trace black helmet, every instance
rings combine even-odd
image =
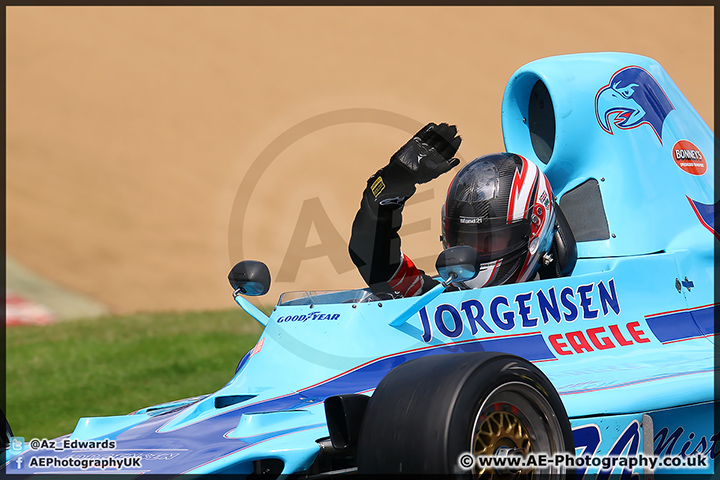
[[[450,184],[442,211],[442,239],[444,248],[460,245],[470,245],[478,251],[483,267],[477,276],[464,284],[472,288],[526,281],[534,276],[543,256],[551,248],[555,227],[555,214],[551,188],[548,180],[536,165],[519,155],[510,153],[495,153],[476,158],[461,169]]]

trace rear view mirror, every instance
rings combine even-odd
[[[479,272],[479,265],[478,256],[476,250],[469,246],[462,245],[449,248],[440,253],[436,262],[436,268],[439,275],[446,283],[467,281],[475,277]]]
[[[246,260],[238,263],[233,267],[228,276],[228,280],[236,293],[251,296],[258,296],[263,295],[269,291],[271,280],[269,269],[265,264],[259,261],[250,260]]]
[[[436,268],[443,281],[436,285],[419,297],[404,310],[389,322],[389,325],[396,327],[403,325],[411,316],[416,314],[423,308],[445,291],[445,288],[453,282],[467,281],[475,277],[480,272],[478,255],[474,248],[467,246],[455,246],[447,249],[440,253],[436,262]]]

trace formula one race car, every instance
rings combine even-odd
[[[446,283],[473,277],[478,271],[471,247],[455,247],[440,254],[437,265],[441,284],[419,297],[384,300],[365,290],[283,293],[269,318],[242,296],[267,293],[271,276],[263,263],[242,261],[230,272],[237,303],[266,328],[254,348],[242,358],[232,379],[216,393],[145,408],[123,416],[80,419],[63,451],[44,450],[42,446],[9,445],[5,473],[116,473],[120,461],[125,474],[230,474],[255,478],[316,478],[367,473],[446,473],[485,478],[508,478],[542,472],[553,478],[602,478],[662,473],[712,474],[720,436],[714,417],[714,250],[720,238],[713,225],[717,206],[713,188],[715,136],[658,63],[643,56],[615,53],[592,53],[545,58],[522,66],[509,80],[501,107],[505,147],[536,163],[548,177],[572,234],[565,237],[569,275],[473,290],[445,291]]]

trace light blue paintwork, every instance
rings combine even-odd
[[[579,247],[580,257],[633,255],[657,252],[666,249],[678,235],[699,225],[685,196],[706,204],[714,204],[716,199],[713,188],[715,138],[713,133],[658,63],[645,57],[628,54],[593,53],[554,57],[531,62],[518,70],[508,82],[503,100],[502,123],[506,148],[536,162],[548,177],[558,197],[589,178],[602,179],[600,187],[611,231],[616,237],[606,241],[581,243]],[[666,117],[662,131],[662,144],[652,128],[646,124],[627,130],[615,129],[609,135],[596,122],[595,95],[618,70],[634,65],[642,67],[653,75],[675,108]],[[527,117],[527,100],[532,85],[541,78],[551,95],[556,117],[555,147],[548,165],[543,164],[534,153],[526,125],[522,119]],[[672,148],[678,140],[691,140],[707,158],[707,172],[700,177],[683,173],[672,159]],[[709,240],[705,245],[712,250]]]
[[[506,147],[538,164],[548,177],[560,202],[564,194],[590,178],[598,181],[612,238],[578,243],[579,262],[570,277],[410,298],[379,302],[364,289],[341,292],[312,292],[284,295],[269,317],[240,296],[235,300],[265,327],[256,347],[244,357],[229,384],[213,394],[143,409],[131,415],[81,419],[69,439],[116,439],[119,449],[142,457],[142,467],[133,473],[252,473],[254,459],[281,458],[285,474],[307,470],[319,452],[318,440],[328,436],[322,401],[330,395],[371,392],[389,369],[418,356],[467,351],[502,351],[524,356],[543,370],[559,393],[572,422],[578,454],[590,450],[604,455],[628,439],[626,454],[636,440],[641,449],[649,427],[642,424],[644,412],[654,420],[654,447],[660,455],[681,453],[680,443],[670,448],[666,436],[671,434],[714,459],[718,432],[713,432],[713,294],[714,204],[714,135],[657,62],[641,56],[613,53],[596,53],[545,58],[521,67],[509,80],[503,101],[502,118]],[[546,165],[534,152],[528,128],[527,100],[538,78],[547,85],[556,115],[555,148]],[[648,73],[664,94],[672,107],[644,122],[649,107],[633,98],[641,85],[623,84],[621,78]],[[705,156],[706,172],[698,176],[681,169],[673,159],[673,147],[680,139],[692,142]],[[9,452],[8,472],[29,474],[43,471],[28,467],[33,457],[49,452],[29,452],[26,444],[22,453]],[[65,457],[78,452],[50,452]],[[587,478],[603,473],[590,469]],[[101,458],[118,452],[94,453]]]

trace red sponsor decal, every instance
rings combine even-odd
[[[707,163],[705,158],[701,151],[691,142],[687,140],[679,140],[674,146],[672,152],[673,158],[678,167],[687,173],[693,175],[703,175],[707,170]]]
[[[599,350],[603,350],[632,345],[636,343],[646,343],[650,342],[645,333],[640,327],[640,323],[636,321],[627,324],[622,328],[618,325],[610,325],[608,330],[601,326],[584,330],[572,331],[565,334],[554,334],[549,336],[548,339],[553,349],[558,355],[566,355],[577,354]]]

